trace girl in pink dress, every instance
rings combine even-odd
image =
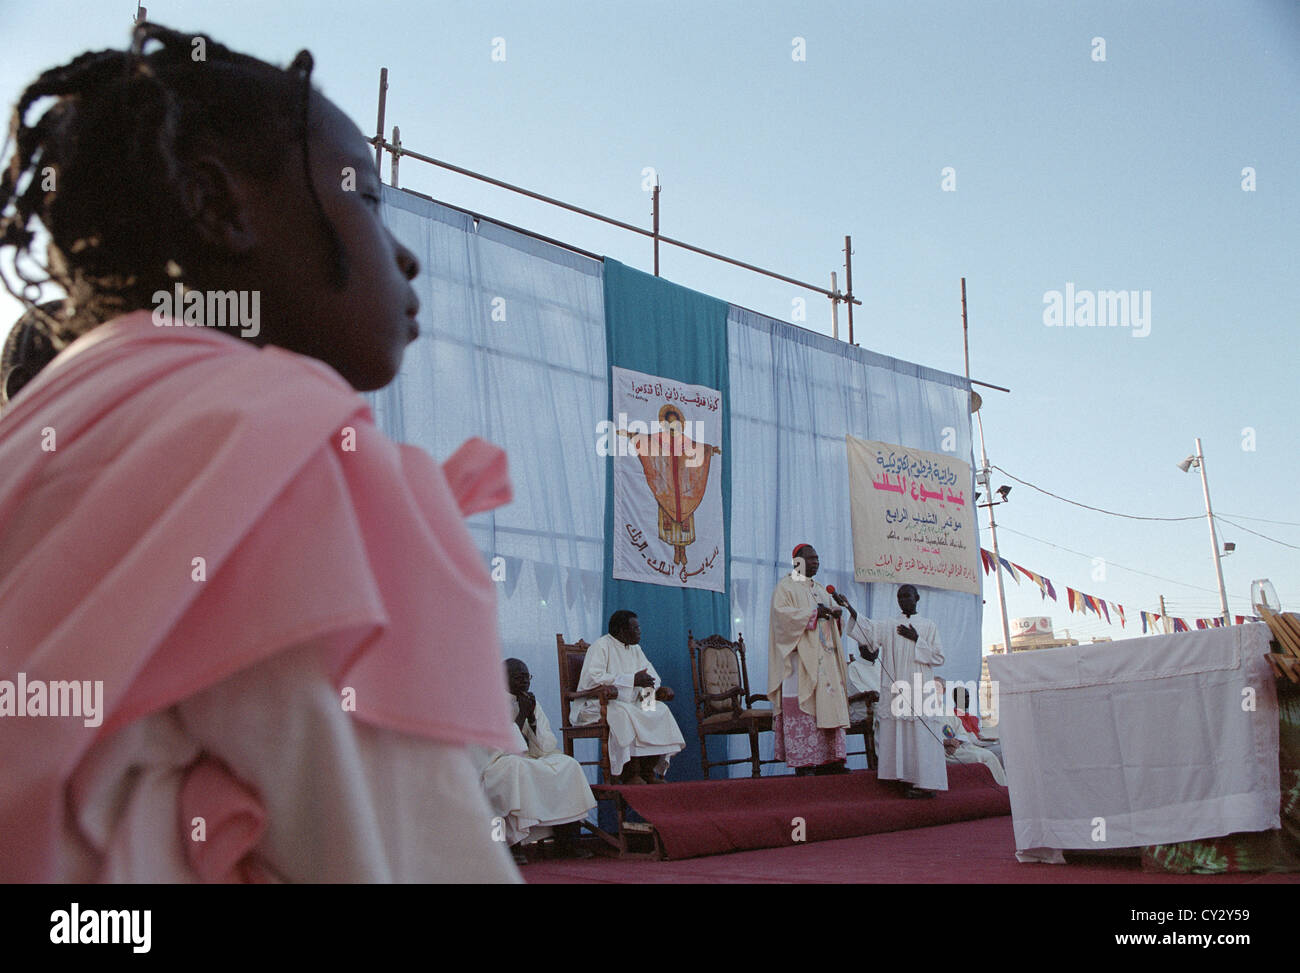
[[[510,499],[504,453],[475,439],[443,465],[380,434],[358,392],[388,384],[417,332],[416,259],[382,224],[373,152],[358,128],[310,85],[311,55],[302,51],[285,70],[151,23],[136,28],[132,50],[90,52],[37,78],[16,104],[11,155],[0,179],[0,244],[13,253],[5,285],[31,274],[35,226],[49,231],[48,276],[68,297],[60,314],[36,313],[59,355],[18,390],[0,422],[0,881],[511,881],[519,878],[493,826],[465,745],[507,746],[512,733],[503,702],[494,588],[462,518]],[[54,102],[35,120],[31,106],[49,96]]]

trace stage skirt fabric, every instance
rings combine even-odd
[[[1237,872],[1300,872],[1300,687],[1279,680],[1278,689],[1279,717],[1279,757],[1281,804],[1281,829],[1253,832],[1242,832],[1222,837],[1144,846],[1141,865],[1145,871],[1189,874],[1213,874]]]
[[[817,728],[815,719],[799,708],[797,697],[783,697],[781,710],[774,715],[775,757],[793,767],[817,766],[847,759],[844,729],[838,728],[829,730]]]

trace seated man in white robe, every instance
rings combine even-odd
[[[527,864],[521,846],[553,835],[560,854],[576,857],[590,857],[590,852],[581,851],[576,844],[581,821],[596,803],[579,762],[561,752],[544,712],[529,689],[532,677],[525,663],[514,658],[506,660],[507,683],[510,696],[511,714],[519,734],[517,754],[477,747],[471,749],[481,768],[482,785],[494,815],[494,830],[512,847],[517,864]]]
[[[978,741],[965,727],[962,721],[955,711],[951,711],[946,714],[943,732],[946,761],[950,764],[981,763],[988,767],[996,783],[1003,786],[1007,784],[1006,774],[997,756],[988,749],[980,745]],[[945,691],[944,679],[936,676],[935,680],[941,697]]]
[[[673,691],[663,685],[656,671],[639,646],[640,630],[638,616],[627,610],[617,610],[609,620],[609,634],[600,637],[587,651],[577,688],[581,692],[601,686],[615,687],[618,696],[607,703],[610,771],[616,784],[662,783],[671,757],[685,747],[685,741],[674,718],[665,703],[674,697]],[[570,720],[574,726],[600,721],[599,701],[594,697],[572,701]]]

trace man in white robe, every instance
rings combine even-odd
[[[618,696],[607,703],[610,770],[616,784],[662,783],[672,756],[684,748],[685,741],[666,703],[674,697],[673,690],[662,685],[660,678],[640,647],[640,626],[636,615],[627,610],[613,612],[609,622],[609,633],[598,639],[587,651],[577,689],[581,692],[601,686],[615,686]],[[575,725],[597,722],[600,717],[599,701],[594,697],[571,702],[570,721]]]
[[[799,544],[791,554],[796,568],[777,583],[771,602],[769,636],[768,694],[774,713],[775,757],[794,768],[797,776],[845,772],[845,730],[849,724],[845,664],[841,648],[839,624],[842,611],[834,606],[831,594],[813,578],[819,568],[819,556],[811,544]]]
[[[494,826],[500,825],[500,838],[513,847],[554,835],[561,854],[581,856],[576,844],[580,822],[596,803],[579,762],[561,752],[546,716],[529,689],[532,677],[524,661],[510,658],[505,662],[512,718],[519,735],[516,753],[477,747],[469,748],[481,770],[482,786],[495,817]],[[517,847],[514,855],[518,864],[527,863]]]
[[[933,668],[945,663],[936,624],[916,614],[919,596],[915,587],[907,583],[898,589],[899,616],[879,621],[861,618],[842,595],[836,594],[836,601],[851,612],[845,635],[878,651],[883,686],[889,690],[878,706],[880,720],[877,734],[878,780],[900,780],[904,785],[904,797],[931,798],[937,790],[947,790],[947,775],[943,742],[944,706],[933,682]]]
[[[997,756],[990,750],[983,746],[966,728],[954,709],[946,715],[943,733],[946,759],[949,764],[960,764],[981,763],[988,767],[996,783],[1006,787],[1007,781],[1005,772]],[[945,692],[944,680],[936,676],[936,682],[941,693]]]

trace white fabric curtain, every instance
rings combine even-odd
[[[729,318],[732,478],[731,562],[733,626],[745,637],[751,692],[766,693],[770,598],[779,577],[790,570],[792,550],[797,543],[811,543],[818,551],[821,564],[817,579],[845,594],[859,612],[882,618],[897,612],[896,584],[859,585],[854,581],[845,434],[943,453],[944,437],[952,439],[951,454],[973,465],[966,383],[962,378],[887,357],[733,306]],[[947,659],[941,673],[950,680],[979,680],[980,660],[981,597],[923,587],[919,612],[937,623]],[[731,741],[732,758],[748,754],[748,740]],[[772,736],[761,737],[764,759],[771,758]],[[789,772],[779,764],[764,768],[764,774]],[[865,767],[864,757],[850,758],[850,767]],[[732,775],[748,775],[748,767],[736,766]],[[862,744],[859,736],[850,742],[850,751]]]
[[[442,461],[468,437],[479,435],[508,451],[515,502],[469,521],[476,544],[499,577],[499,621],[505,654],[525,660],[533,674],[533,689],[553,725],[560,726],[555,634],[593,641],[606,630],[601,605],[606,461],[596,452],[597,424],[607,418],[608,387],[601,262],[386,186],[383,205],[388,226],[419,258],[420,338],[408,348],[399,379],[369,397],[379,426],[392,438],[420,446]],[[970,461],[970,425],[963,379],[870,353],[733,306],[729,319],[732,427],[727,441],[733,464],[731,562],[733,630],[746,636],[752,692],[766,692],[768,608],[771,592],[796,542],[810,541],[821,553],[823,578],[850,596],[858,610],[884,615],[896,610],[895,586],[854,584],[844,434],[940,451],[948,428],[955,437],[955,455]],[[950,658],[944,674],[957,679],[979,679],[980,598],[925,589],[920,611],[937,622]]]
[[[369,397],[379,426],[392,438],[422,447],[441,462],[470,436],[480,436],[507,450],[515,498],[510,505],[469,519],[470,533],[499,578],[499,623],[505,656],[523,659],[533,674],[532,690],[555,728],[561,724],[555,634],[593,641],[606,630],[601,614],[606,460],[595,453],[596,424],[606,416],[608,393],[601,263],[405,192],[384,187],[384,216],[393,233],[419,258],[420,337],[408,349],[399,379]]]
[[[1017,850],[1074,849],[1126,848],[1274,829],[1280,826],[1279,716],[1275,681],[1267,660],[1269,629],[1263,623],[991,656],[989,672],[1000,688],[1000,719]]]

